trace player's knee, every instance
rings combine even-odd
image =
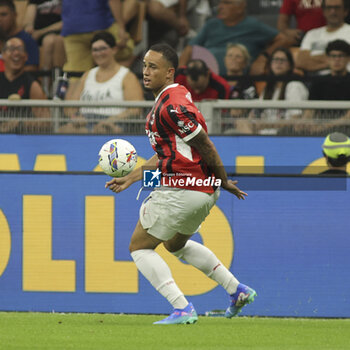
[[[182,248],[176,251],[172,252],[171,253],[179,259],[183,259],[184,253],[184,248]]]
[[[175,255],[175,253],[182,249],[184,246],[186,242],[182,242],[172,241],[171,240],[163,243],[165,248],[171,253]]]

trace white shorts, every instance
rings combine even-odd
[[[140,221],[143,228],[151,235],[163,241],[169,240],[177,233],[188,235],[192,235],[199,230],[201,224],[205,219],[216,202],[220,193],[219,188],[212,194],[196,191],[174,188],[166,189],[162,188],[153,191],[143,202],[140,209]]]

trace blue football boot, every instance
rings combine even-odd
[[[193,303],[189,303],[186,308],[182,309],[174,309],[174,311],[166,318],[160,321],[154,322],[154,324],[161,324],[165,325],[172,324],[191,324],[195,323],[198,319],[198,316],[192,304]]]
[[[237,288],[237,290],[234,294],[230,295],[231,303],[229,307],[227,309],[225,313],[225,317],[230,318],[231,318],[237,315],[241,312],[242,308],[247,304],[252,303],[257,295],[256,291],[247,286],[243,284],[239,284]]]

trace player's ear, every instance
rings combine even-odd
[[[175,74],[175,68],[173,67],[169,67],[167,73],[167,78],[172,79],[174,78]]]

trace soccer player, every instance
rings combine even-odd
[[[189,303],[175,282],[167,263],[153,250],[162,242],[166,249],[180,259],[184,260],[224,287],[230,296],[230,304],[224,316],[230,318],[238,314],[244,305],[253,301],[256,295],[254,290],[239,282],[208,248],[190,239],[209,213],[219,196],[219,185],[240,199],[244,199],[247,194],[236,187],[237,181],[228,180],[221,160],[214,145],[209,138],[204,118],[191,100],[191,95],[185,87],[174,83],[174,76],[178,63],[177,53],[167,44],[156,44],[151,47],[144,57],[143,70],[143,81],[145,88],[151,90],[156,98],[154,107],[148,115],[146,121],[146,131],[155,154],[146,162],[145,166],[156,166],[162,174],[162,186],[154,190],[144,201],[140,209],[140,217],[132,236],[129,250],[138,269],[160,294],[164,296],[175,309],[170,316],[155,324],[168,324],[195,323],[198,317],[193,305]],[[112,179],[105,186],[117,194],[135,182],[142,179],[142,169],[138,168],[125,177]]]

